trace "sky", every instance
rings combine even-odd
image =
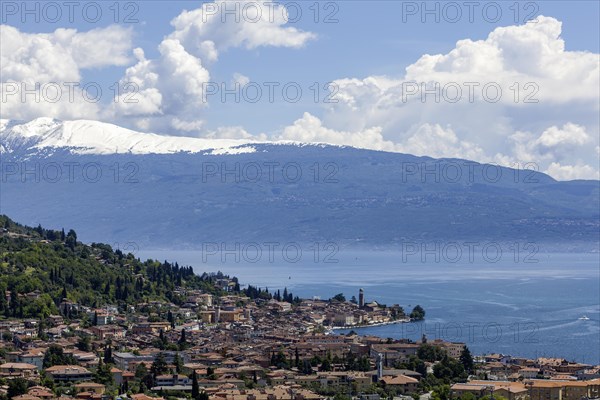
[[[48,117],[64,120],[89,119],[104,121],[140,131],[180,136],[321,142],[435,157],[463,158],[521,168],[534,168],[561,180],[600,178],[600,29],[600,3],[596,1],[489,2],[469,1],[299,1],[295,2],[239,1],[151,1],[41,2],[3,1],[0,5],[0,44],[1,118],[21,120]]]

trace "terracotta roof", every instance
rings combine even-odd
[[[382,381],[387,385],[402,385],[414,383],[418,383],[418,380],[414,378],[403,375],[397,375],[395,376],[385,376],[380,380]]]
[[[0,368],[5,369],[13,369],[18,370],[20,369],[25,370],[32,369],[36,369],[38,368],[34,365],[26,363],[6,363],[1,365],[0,364]]]

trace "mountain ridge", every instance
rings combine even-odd
[[[26,224],[59,227],[64,223],[77,230],[85,241],[109,240],[120,243],[134,242],[144,248],[198,248],[207,242],[240,243],[273,241],[307,243],[335,243],[341,246],[394,247],[406,241],[478,241],[559,243],[567,249],[574,247],[595,251],[599,246],[600,181],[558,181],[540,172],[503,167],[457,159],[442,159],[321,144],[281,143],[251,143],[253,151],[239,152],[237,147],[225,147],[223,152],[208,149],[196,152],[92,154],[75,152],[69,147],[14,146],[2,154],[2,189],[0,193],[0,211]]]
[[[3,143],[2,148],[4,153],[13,150],[55,148],[71,148],[74,153],[81,154],[165,154],[181,152],[190,152],[194,153],[216,149],[235,152],[246,151],[253,151],[251,147],[242,147],[257,142],[252,140],[234,139],[211,139],[162,135],[135,131],[112,124],[90,120],[84,120],[62,121],[50,118],[39,118],[23,123],[11,120],[3,120],[0,124],[0,139]]]

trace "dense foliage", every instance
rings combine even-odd
[[[89,307],[99,307],[105,304],[115,304],[122,308],[129,305],[155,300],[166,300],[182,305],[183,299],[177,293],[176,288],[201,289],[210,293],[219,292],[212,283],[221,276],[211,274],[195,275],[191,267],[181,267],[176,263],[148,260],[143,262],[132,254],[125,254],[119,250],[114,250],[107,244],[95,243],[88,245],[79,242],[75,231],[62,231],[26,227],[12,221],[6,216],[0,215],[0,316],[24,318],[39,318],[58,313],[60,304],[64,299]]]

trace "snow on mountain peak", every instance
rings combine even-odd
[[[119,153],[142,154],[166,154],[182,152],[196,153],[211,150],[220,154],[234,154],[254,152],[254,147],[248,145],[258,143],[250,140],[215,139],[169,136],[138,132],[111,124],[97,121],[85,120],[61,121],[50,118],[38,118],[26,123],[4,119],[0,120],[0,152],[13,152],[19,150],[57,149],[64,148],[76,154],[115,154]]]

